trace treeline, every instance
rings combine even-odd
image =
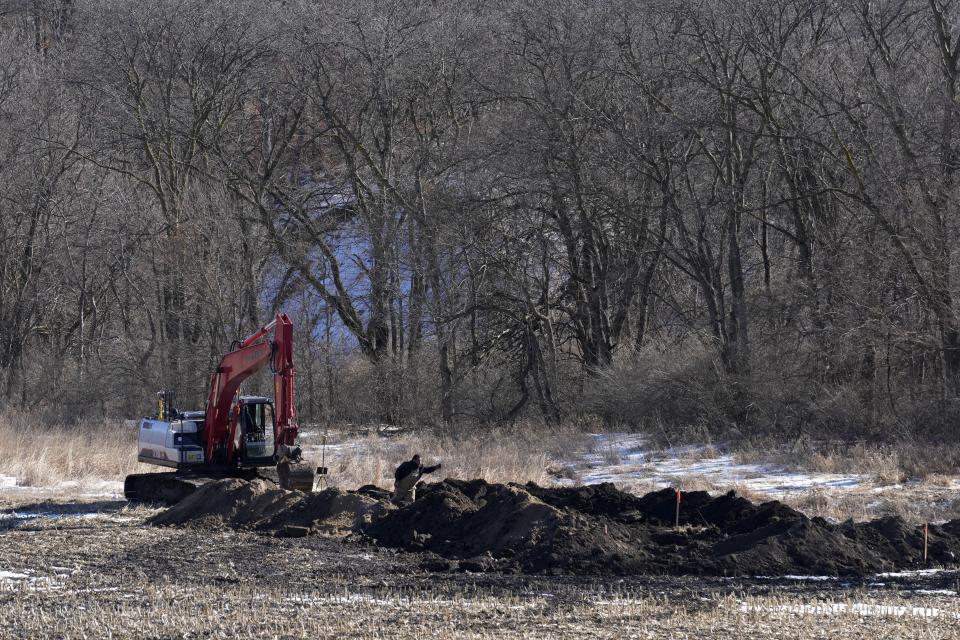
[[[595,416],[618,423],[877,437],[955,434],[960,383],[960,331],[955,250],[960,232],[960,6],[944,0],[473,1],[4,0],[0,8],[0,397],[10,406],[40,405],[59,415],[142,413],[157,388],[177,388],[188,404],[199,404],[213,361],[280,308],[296,316],[300,418],[452,425],[535,419],[553,422]]]

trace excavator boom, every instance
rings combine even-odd
[[[230,409],[234,402],[237,391],[244,380],[270,363],[274,372],[275,416],[276,420],[274,436],[277,445],[293,447],[298,431],[294,418],[293,394],[295,373],[292,344],[293,338],[292,323],[286,314],[279,314],[273,321],[239,343],[235,349],[224,356],[212,374],[206,409],[206,422],[202,437],[208,459],[213,459],[219,447],[232,444],[230,429]],[[272,332],[274,336],[273,342],[258,342]]]

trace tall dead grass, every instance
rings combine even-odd
[[[544,485],[557,476],[558,465],[583,451],[588,445],[589,437],[578,426],[552,427],[527,425],[508,429],[493,429],[454,435],[435,435],[428,431],[409,432],[389,437],[373,434],[340,443],[328,443],[325,461],[322,448],[316,439],[309,441],[308,455],[318,463],[324,462],[329,470],[328,484],[344,488],[354,488],[368,484],[392,487],[394,468],[418,452],[426,464],[442,463],[442,468],[431,479],[453,478],[464,479],[482,478],[490,482],[534,482]]]
[[[871,478],[880,484],[891,484],[912,480],[926,480],[954,476],[960,472],[960,445],[949,443],[937,444],[929,442],[899,443],[847,442],[828,441],[804,438],[789,445],[769,437],[749,442],[738,443],[734,450],[735,458],[741,462],[773,463],[789,468],[825,473],[851,473],[860,474]]]
[[[29,412],[8,411],[0,414],[0,475],[14,476],[19,486],[51,486],[70,481],[85,483],[107,480],[122,480],[127,474],[145,471],[152,468],[137,462],[136,455],[137,430],[133,425],[117,420],[86,420],[70,425],[47,425]]]
[[[413,431],[390,437],[369,435],[329,445],[325,461],[317,438],[304,437],[309,460],[324,464],[331,470],[327,481],[333,486],[354,488],[367,484],[392,487],[393,472],[397,465],[420,452],[426,463],[443,462],[443,467],[434,478],[484,478],[492,482],[549,482],[556,461],[567,459],[584,449],[588,439],[578,427],[549,428],[526,425],[508,429],[484,430],[466,434],[435,436],[429,431]],[[118,420],[86,420],[70,425],[50,425],[29,413],[5,412],[0,415],[0,475],[15,476],[18,486],[54,486],[67,482],[92,483],[102,481],[121,481],[130,473],[160,471],[158,467],[138,463],[136,459],[137,430],[133,424]]]

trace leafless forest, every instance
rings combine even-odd
[[[144,413],[158,388],[177,388],[185,404],[198,404],[215,358],[280,309],[292,314],[296,327],[300,419],[443,425],[593,420],[659,427],[692,426],[708,433],[803,433],[891,439],[954,435],[960,412],[960,324],[956,251],[960,228],[960,6],[948,0],[554,0],[520,1],[338,0],[0,0],[0,404],[38,408],[52,419]]]

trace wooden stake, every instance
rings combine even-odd
[[[676,489],[676,499],[675,522],[675,529],[679,529],[679,524],[680,506],[682,498],[680,489]]]

